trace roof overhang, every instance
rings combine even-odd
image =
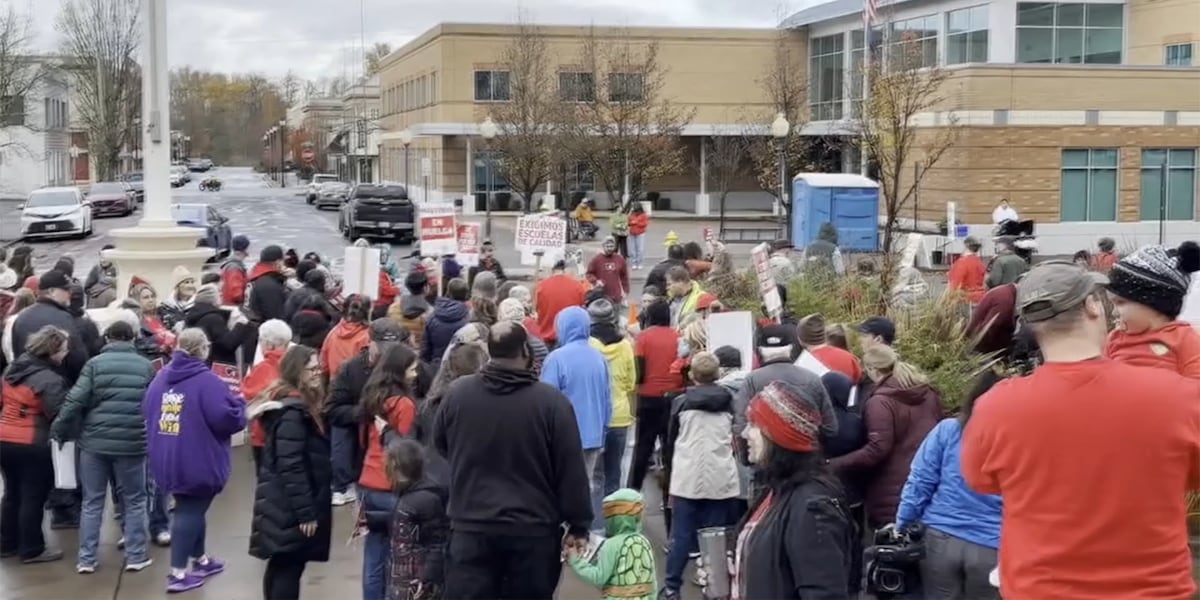
[[[681,135],[685,137],[719,137],[745,135],[769,135],[769,124],[751,125],[739,123],[715,123],[713,124],[688,124],[682,128]],[[409,126],[412,136],[457,136],[480,137],[479,125],[475,123],[461,123],[446,122],[442,123],[422,123]],[[852,131],[848,121],[821,121],[806,123],[801,129],[801,134],[817,136],[826,135],[844,135]],[[401,136],[401,131],[387,131],[378,135],[381,141],[398,140]]]

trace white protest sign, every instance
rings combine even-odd
[[[458,250],[457,230],[454,206],[450,204],[424,204],[419,207],[418,227],[421,250],[423,254],[437,256],[455,254]]]
[[[560,252],[564,249],[566,242],[567,225],[565,220],[556,216],[542,215],[527,215],[518,218],[515,235],[517,249],[523,252],[544,251],[547,255]]]
[[[956,236],[956,225],[957,221],[956,214],[956,202],[946,202],[947,236],[950,240],[954,240]]]
[[[927,268],[931,266],[932,258],[931,253],[925,242],[925,237],[919,233],[910,233],[905,236],[905,244],[902,252],[900,265],[903,267],[920,267]]]
[[[745,311],[711,313],[707,316],[706,321],[709,348],[714,350],[723,346],[731,346],[737,349],[741,355],[742,368],[748,371],[753,368],[754,350],[754,317],[752,312]]]
[[[345,248],[343,267],[343,280],[341,293],[343,297],[353,294],[363,295],[373,299],[377,298],[379,291],[379,278],[381,251],[377,248],[362,248],[353,246]]]
[[[773,276],[769,265],[770,251],[768,244],[764,243],[752,249],[752,260],[755,269],[761,296],[768,313],[777,319],[782,313],[782,302]]]
[[[457,228],[457,250],[456,259],[459,264],[469,267],[478,266],[481,252],[481,227],[479,223],[458,223]]]

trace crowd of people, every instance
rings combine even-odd
[[[918,598],[1187,598],[1194,590],[1185,522],[1185,492],[1200,488],[1200,334],[1177,319],[1200,257],[1195,243],[1172,249],[1152,246],[1109,260],[1029,264],[1002,238],[998,257],[981,271],[975,239],[951,272],[951,289],[970,311],[980,353],[994,358],[952,416],[929,378],[894,349],[901,332],[885,315],[852,324],[828,323],[823,315],[764,314],[751,332],[753,353],[710,343],[706,315],[726,310],[722,292],[739,276],[722,244],[668,241],[667,258],[651,268],[635,311],[629,271],[641,266],[613,236],[578,270],[561,260],[533,287],[508,279],[489,242],[477,267],[417,257],[404,269],[383,252],[377,298],[345,293],[321,257],[269,245],[249,265],[250,240],[238,237],[230,260],[211,272],[174,271],[171,289],[159,290],[134,275],[124,298],[112,293],[117,273],[106,261],[82,284],[68,258],[35,275],[28,251],[18,247],[0,269],[6,307],[0,447],[4,494],[0,516],[0,555],[33,564],[64,558],[43,536],[43,510],[51,508],[51,527],[79,527],[78,574],[99,570],[97,545],[110,493],[123,534],[124,570],[136,573],[151,565],[150,544],[170,546],[167,592],[194,591],[226,567],[205,545],[209,510],[232,476],[231,439],[246,430],[256,475],[249,554],[265,561],[261,592],[267,600],[299,599],[307,564],[330,560],[334,519],[352,519],[362,554],[363,599],[553,598],[564,564],[610,598],[681,598],[693,561],[695,584],[729,580],[728,598],[852,598],[875,589],[863,549],[874,531],[923,532]],[[834,229],[822,228],[821,240],[796,253],[785,240],[773,244],[770,265],[784,303],[791,279],[846,272]],[[77,490],[55,489],[54,454],[67,441],[78,446]],[[668,537],[663,563],[644,531],[650,497],[659,499]],[[727,534],[730,560],[700,561],[699,537]],[[108,299],[109,318],[102,328],[83,311],[92,297]]]

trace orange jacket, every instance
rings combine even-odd
[[[386,271],[382,270],[379,271],[378,296],[374,303],[375,306],[381,306],[385,307],[390,306],[399,294],[399,291]]]
[[[955,260],[948,272],[948,290],[964,292],[968,301],[972,304],[978,304],[986,290],[985,283],[987,268],[977,255],[971,255],[964,255]]]
[[[629,235],[640,235],[644,234],[648,228],[649,220],[648,214],[644,212],[640,213],[633,213],[631,212],[628,217]]]
[[[552,342],[557,339],[555,327],[555,319],[560,311],[571,306],[582,306],[584,301],[586,288],[582,283],[569,275],[563,274],[556,274],[538,283],[535,289],[535,304],[539,329],[543,339],[548,342]]]
[[[64,379],[48,363],[25,354],[16,359],[4,374],[0,387],[0,441],[17,444],[48,446],[50,426],[66,398],[67,389]]]
[[[252,402],[279,378],[279,366],[286,350],[270,350],[264,352],[262,362],[253,366],[242,382],[242,389],[243,395],[247,402]],[[250,424],[251,442],[252,447],[263,447],[265,443],[265,433],[259,419],[254,419]]]
[[[365,438],[365,453],[361,475],[358,484],[370,490],[387,491],[392,488],[385,466],[384,446],[379,429],[372,423],[364,425],[361,438]],[[416,416],[415,402],[406,397],[394,397],[386,400],[384,404],[385,418],[390,429],[401,436],[410,435]]]
[[[325,339],[320,352],[320,363],[325,373],[331,377],[335,377],[343,363],[356,355],[366,348],[369,343],[369,330],[366,324],[341,321],[333,329]]]

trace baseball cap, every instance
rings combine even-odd
[[[384,317],[375,320],[371,322],[369,329],[370,340],[374,342],[399,342],[404,340],[405,329],[390,318]]]
[[[885,344],[890,345],[894,342],[896,333],[894,323],[889,319],[885,317],[871,317],[862,322],[856,329],[860,332],[882,338]]]
[[[697,298],[696,310],[706,310],[710,308],[715,304],[718,304],[718,297],[712,293],[704,292]]]
[[[235,235],[231,241],[232,249],[236,251],[244,252],[250,247],[250,239],[244,235]]]
[[[1077,307],[1095,292],[1096,286],[1108,284],[1108,278],[1101,274],[1086,270],[1070,262],[1056,260],[1037,264],[1017,282],[1017,309],[1021,317],[1028,322],[1044,321]]]
[[[63,273],[55,269],[52,269],[42,274],[38,279],[38,289],[43,292],[52,289],[70,290],[71,285],[71,280]]]
[[[772,242],[770,246],[772,251],[777,251],[787,249],[791,249],[795,246],[789,241],[785,239],[777,239]]]
[[[779,324],[772,324],[764,327],[760,328],[757,341],[757,346],[764,348],[782,348],[794,345],[797,343],[795,328],[787,325]]]

